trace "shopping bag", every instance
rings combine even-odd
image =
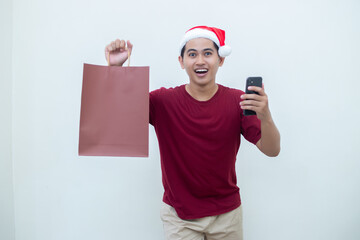
[[[149,67],[131,67],[101,66],[88,64],[84,64],[80,120],[79,147],[79,156],[113,156],[144,157],[148,157],[148,138],[149,116]]]

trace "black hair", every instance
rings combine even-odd
[[[184,56],[186,44],[185,44],[181,50],[181,54],[180,54],[183,59],[184,57]],[[214,42],[213,43],[215,48],[219,56],[218,49],[219,51],[219,49],[218,45]]]

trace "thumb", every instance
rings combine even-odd
[[[133,46],[131,42],[128,40],[127,41],[127,46],[128,50],[130,53],[131,54]]]

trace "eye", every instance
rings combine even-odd
[[[196,55],[196,53],[192,52],[187,55],[190,57],[195,57]]]
[[[211,56],[212,54],[212,52],[208,51],[209,52],[205,52],[205,56]]]

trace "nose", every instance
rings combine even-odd
[[[204,58],[200,53],[197,58],[196,64],[201,65],[205,63],[204,60]]]

